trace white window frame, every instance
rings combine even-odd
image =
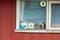
[[[58,4],[59,3],[60,5],[60,1],[49,1],[49,30],[60,30],[60,28],[52,28],[51,25],[51,4],[55,4],[53,3]]]
[[[21,17],[21,20],[23,20],[23,16],[24,8],[24,1],[17,0],[16,5],[17,3],[16,10],[16,29],[19,29],[20,23],[20,19]],[[22,18],[21,16],[20,18],[20,14],[22,14]],[[22,4],[21,5],[21,3],[22,3]]]
[[[22,21],[23,19],[23,12],[20,12],[24,10],[24,1],[22,1],[22,9],[19,7],[21,7],[20,3],[21,5],[21,1],[19,0],[17,0],[16,3],[16,27],[15,32],[32,32],[45,33],[60,33],[60,31],[56,31],[56,30],[53,31],[52,29],[55,29],[53,28],[50,27],[51,23],[51,12],[48,11],[51,11],[51,3],[59,3],[60,1],[49,1],[47,0],[46,11],[46,30],[21,30],[19,29],[20,23],[20,13],[22,13]]]

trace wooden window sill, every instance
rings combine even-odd
[[[35,33],[60,33],[60,30],[25,30],[15,29],[15,32],[24,32]]]

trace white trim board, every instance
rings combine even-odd
[[[20,0],[17,0],[16,3],[16,29],[19,29],[20,17]]]
[[[55,30],[24,30],[16,29],[15,32],[20,32],[25,33],[23,32],[35,33],[60,33],[60,29],[59,31]]]
[[[23,16],[24,10],[24,1],[17,0],[16,5],[16,29],[19,29],[20,24],[20,20],[23,20]],[[21,15],[22,15],[22,16],[21,17]]]

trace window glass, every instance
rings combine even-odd
[[[45,24],[46,24],[46,7],[42,7],[40,6],[40,2],[39,1],[25,1],[25,3],[24,3],[24,9],[21,12],[23,12],[21,13],[21,25],[20,25],[20,28],[28,29],[29,28],[29,29],[45,29],[46,28],[46,25]],[[23,26],[21,26],[22,25],[22,23],[25,23],[25,24],[23,24],[24,25],[24,27]],[[28,23],[27,25],[26,23]],[[43,23],[41,24],[41,23]],[[25,24],[26,24],[26,25]],[[37,25],[36,25],[37,24]],[[40,24],[41,24],[41,25]],[[43,25],[42,24],[43,24]]]
[[[52,4],[51,7],[51,27],[60,27],[60,4]]]
[[[40,2],[38,1],[25,1],[24,7],[23,20],[20,21],[24,21],[28,23],[32,22],[35,23],[46,23],[46,7],[42,7],[40,6]]]

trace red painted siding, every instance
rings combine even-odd
[[[0,40],[3,40],[1,39],[2,35],[1,36],[2,32],[1,30],[2,26],[1,28],[2,23],[1,25],[2,21],[1,18],[2,20],[1,13],[1,0],[0,1]]]
[[[2,6],[0,7],[2,7],[1,11],[2,11],[1,15],[2,13],[2,27],[1,25],[2,29],[2,40],[10,40],[11,34],[11,20],[12,22],[11,17],[12,12],[11,11],[12,7],[11,4],[11,0],[2,0],[2,4],[1,2]]]
[[[16,0],[0,0],[0,40],[60,40],[60,34],[42,34],[34,33],[36,34],[32,33],[18,33],[14,32],[16,25],[16,21],[15,23],[16,19]]]

